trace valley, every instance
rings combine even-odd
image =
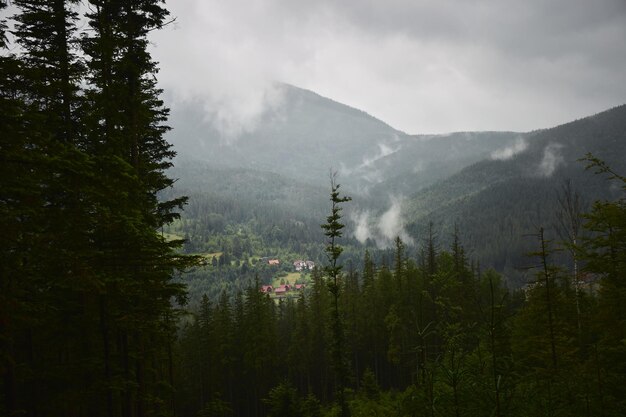
[[[354,200],[345,206],[345,262],[361,268],[365,247],[378,262],[387,257],[396,235],[401,237],[415,256],[419,255],[432,228],[440,247],[449,249],[456,229],[470,260],[502,273],[511,289],[524,286],[530,278],[526,267],[534,242],[526,237],[543,227],[551,239],[560,239],[557,228],[558,198],[566,182],[582,197],[587,210],[596,199],[614,199],[619,192],[603,179],[586,170],[580,159],[590,152],[619,171],[626,169],[626,146],[623,137],[626,127],[626,106],[622,106],[554,128],[528,132],[464,132],[441,135],[407,135],[364,113],[294,86],[282,85],[283,105],[264,115],[257,128],[236,138],[226,137],[199,113],[199,103],[187,103],[173,108],[171,139],[179,156],[170,174],[179,180],[167,196],[189,195],[190,201],[180,220],[168,227],[168,232],[186,237],[185,253],[228,252],[235,262],[216,279],[216,274],[194,270],[186,275],[194,301],[200,299],[193,283],[200,280],[205,290],[214,284],[222,290],[242,291],[258,272],[264,285],[272,278],[265,272],[248,267],[249,259],[275,253],[290,259],[307,257],[324,264],[324,238],[319,228],[328,210],[328,181],[330,170],[336,171],[343,190]],[[558,262],[569,269],[569,257],[557,255]],[[211,290],[214,299],[220,292]]]
[[[626,416],[626,139],[625,68],[626,10],[621,1],[579,2],[313,2],[0,0],[0,330],[0,417],[433,417]]]

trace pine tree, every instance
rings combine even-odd
[[[531,254],[538,259],[536,279],[527,289],[527,301],[515,319],[513,348],[520,372],[529,379],[524,385],[535,399],[527,404],[526,413],[534,413],[541,409],[554,413],[567,413],[567,410],[575,410],[577,406],[573,400],[573,394],[576,390],[573,377],[576,373],[571,371],[578,357],[578,346],[576,334],[576,314],[573,300],[574,294],[569,286],[569,280],[562,270],[551,262],[552,255],[557,250],[552,248],[551,241],[546,238],[542,227],[537,235],[539,250]]]
[[[342,320],[340,315],[339,302],[341,286],[342,266],[338,261],[343,249],[338,243],[338,239],[342,237],[342,230],[344,226],[341,222],[341,204],[350,201],[351,197],[340,196],[339,189],[340,185],[336,181],[336,173],[331,173],[330,177],[331,187],[330,199],[331,203],[331,213],[327,218],[327,222],[321,226],[325,235],[328,239],[326,249],[328,264],[324,269],[327,277],[327,285],[333,301],[331,324],[333,336],[332,356],[336,379],[336,386],[337,398],[341,411],[342,417],[349,417],[349,409],[345,397],[345,388],[347,380],[347,373],[344,348],[344,332]]]
[[[77,49],[75,1],[15,1],[19,11],[15,18],[15,39],[22,49],[15,65],[2,68],[12,71],[14,79],[5,91],[20,102],[17,112],[6,112],[9,118],[7,147],[9,160],[5,168],[20,167],[6,177],[17,176],[21,183],[10,186],[8,206],[19,214],[12,217],[13,243],[19,245],[20,260],[13,265],[12,276],[21,278],[20,291],[25,290],[16,300],[28,318],[20,328],[22,347],[18,350],[29,354],[13,357],[12,361],[33,375],[28,382],[23,381],[13,405],[34,413],[45,408],[60,409],[97,409],[97,401],[87,393],[94,389],[90,377],[94,370],[90,360],[92,338],[89,330],[95,326],[91,293],[96,283],[94,268],[89,261],[92,257],[91,214],[94,204],[92,161],[81,149],[80,111],[81,103],[79,88],[83,73]],[[17,129],[18,135],[11,135],[11,126]],[[68,405],[68,398],[81,398]]]
[[[588,233],[580,242],[579,255],[585,263],[584,272],[600,279],[600,288],[598,294],[598,310],[595,319],[597,335],[591,361],[595,370],[596,388],[595,401],[598,412],[603,415],[620,415],[626,412],[626,391],[623,384],[626,373],[626,348],[624,344],[626,337],[626,264],[626,196],[614,201],[598,201],[594,203],[590,213],[585,216],[584,227]],[[604,162],[590,154],[584,159],[589,163],[588,167],[618,183],[626,193],[626,177],[617,173]]]
[[[158,3],[147,1],[123,2],[94,2],[89,18],[90,29],[79,46],[76,34],[77,0],[17,0],[15,35],[22,52],[18,58],[2,57],[1,101],[3,124],[9,140],[2,142],[2,169],[16,169],[3,177],[3,199],[0,212],[6,217],[10,245],[5,247],[9,262],[3,265],[3,275],[21,278],[19,284],[12,278],[2,282],[12,307],[10,334],[3,329],[3,359],[19,366],[29,378],[20,380],[9,373],[6,377],[6,408],[11,412],[20,408],[33,415],[44,409],[76,415],[143,415],[158,409],[162,413],[173,407],[168,389],[173,383],[171,342],[177,313],[171,302],[184,303],[183,287],[170,281],[175,270],[188,266],[190,260],[175,253],[177,242],[168,242],[156,233],[160,226],[175,219],[184,199],[160,202],[156,194],[173,183],[164,173],[174,153],[164,140],[166,110],[159,99],[154,77],[156,67],[147,52],[147,33],[161,25],[167,13]],[[21,182],[8,180],[18,174]],[[2,47],[6,43],[3,24]]]
[[[103,324],[101,333],[108,391],[107,409],[120,402],[123,415],[129,415],[134,407],[142,414],[159,407],[154,391],[168,383],[162,370],[154,365],[163,353],[158,347],[172,336],[171,318],[177,315],[171,304],[172,299],[183,300],[183,287],[171,281],[174,270],[186,268],[190,260],[175,253],[174,249],[181,242],[168,242],[156,233],[157,229],[178,217],[176,210],[182,207],[184,199],[160,202],[157,194],[174,182],[163,174],[174,154],[162,135],[169,129],[163,124],[167,114],[155,85],[156,64],[152,61],[147,50],[147,33],[162,26],[168,13],[159,2],[137,0],[124,2],[96,1],[87,16],[91,31],[81,41],[87,57],[89,88],[86,95],[87,104],[85,149],[96,157],[96,168],[100,182],[100,204],[96,214],[99,257],[98,261],[102,266],[102,282],[100,319]],[[115,378],[124,379],[126,389],[119,391],[112,386]],[[115,332],[120,335],[114,341],[111,337]]]
[[[19,334],[30,320],[30,304],[26,295],[32,291],[34,269],[31,262],[25,262],[34,251],[37,229],[35,222],[29,219],[41,215],[39,208],[41,200],[39,178],[35,178],[32,171],[33,165],[39,163],[37,155],[28,151],[28,136],[23,120],[26,105],[22,92],[22,78],[21,64],[13,54],[8,53],[7,25],[3,18],[0,22],[0,126],[2,126],[2,139],[0,143],[0,221],[4,236],[0,248],[0,327],[0,368],[2,395],[0,402],[0,414],[12,414],[19,406],[19,386],[22,382],[16,373],[16,366],[20,361],[17,355],[20,349],[19,342]],[[6,1],[0,1],[0,13],[4,13],[7,6]]]

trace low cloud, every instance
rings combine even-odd
[[[375,162],[398,151],[401,148],[398,146],[394,147],[384,142],[380,142],[377,144],[378,150],[374,156],[370,157],[364,157],[363,162],[354,168],[350,168],[341,163],[340,172],[344,175],[358,175],[363,180],[371,184],[378,184],[384,180],[383,172],[379,169],[375,167]],[[393,140],[397,143],[397,135]]]
[[[371,166],[376,161],[394,153],[397,152],[398,148],[395,149],[384,143],[378,143],[379,151],[374,157],[370,158],[365,158],[359,168],[366,168]]]
[[[547,145],[544,151],[543,157],[538,169],[539,175],[546,177],[550,177],[559,166],[564,164],[564,159],[562,155],[561,149],[563,148],[563,144],[553,143]]]
[[[303,87],[365,111],[404,131],[429,133],[474,130],[508,130],[523,131],[552,126],[620,104],[626,92],[626,42],[626,8],[623,0],[577,2],[573,8],[568,0],[540,1],[481,1],[478,8],[474,2],[431,0],[418,1],[394,0],[382,2],[275,0],[252,1],[180,0],[167,3],[176,22],[150,34],[151,51],[161,70],[158,75],[160,86],[179,97],[189,95],[208,98],[211,116],[219,121],[220,128],[231,135],[250,129],[262,112],[269,82],[280,81]]]
[[[398,236],[405,242],[409,244],[413,244],[413,239],[410,237],[405,229],[404,220],[402,214],[402,201],[396,198],[392,198],[390,207],[380,218],[378,224],[378,230],[384,240],[385,246],[386,246]]]
[[[502,160],[502,161],[511,159],[514,156],[526,150],[528,146],[528,144],[523,138],[519,137],[515,141],[514,143],[506,147],[493,151],[490,156],[492,160]]]
[[[371,212],[367,211],[352,213],[351,219],[354,223],[354,237],[362,244],[366,243],[368,239],[372,238],[372,232],[369,225],[370,219],[370,213]]]
[[[424,161],[420,160],[416,160],[412,169],[412,172],[415,174],[425,171],[426,167],[426,163]]]
[[[261,88],[239,95],[236,90],[223,97],[212,98],[208,97],[204,103],[205,116],[220,133],[225,141],[230,143],[238,138],[241,134],[254,132],[263,118],[273,113],[279,112],[284,102],[284,88],[275,83],[267,83]]]
[[[364,243],[369,239],[373,239],[379,248],[386,248],[393,244],[394,238],[399,237],[406,243],[411,245],[414,244],[414,240],[408,233],[405,228],[405,221],[403,215],[403,199],[396,197],[390,197],[390,207],[377,219],[374,219],[369,211],[357,212],[350,216],[354,224],[354,236],[359,242]]]

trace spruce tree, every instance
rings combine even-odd
[[[16,357],[19,350],[19,333],[30,319],[28,298],[24,297],[32,290],[33,276],[34,272],[30,262],[26,264],[25,259],[30,257],[35,245],[37,228],[33,222],[26,219],[41,214],[38,208],[41,200],[39,181],[32,174],[32,167],[37,161],[37,155],[28,151],[28,136],[22,119],[25,109],[25,103],[21,89],[23,80],[20,61],[8,51],[7,26],[3,18],[0,22],[0,126],[2,126],[2,139],[0,143],[0,212],[0,226],[3,231],[3,239],[0,247],[0,318],[0,368],[2,395],[0,399],[0,414],[11,414],[19,407],[19,382],[16,367],[20,360]],[[0,14],[4,13],[7,6],[6,1],[0,1]]]
[[[167,14],[159,1],[94,1],[87,16],[90,29],[82,41],[87,60],[89,88],[86,94],[86,132],[85,149],[95,157],[100,187],[100,205],[95,213],[102,284],[99,312],[109,410],[121,406],[123,416],[135,408],[146,414],[159,407],[155,391],[169,385],[167,374],[158,364],[165,354],[159,346],[171,338],[173,318],[177,314],[171,305],[172,299],[183,300],[183,286],[172,282],[173,272],[189,264],[189,259],[176,254],[174,249],[181,242],[168,242],[157,233],[157,229],[175,219],[185,199],[160,202],[157,194],[174,182],[163,173],[171,164],[174,153],[162,135],[169,129],[164,124],[167,114],[155,85],[156,66],[147,50],[149,32],[162,26]],[[115,379],[125,380],[124,389],[119,390],[112,384]]]
[[[598,201],[594,203],[590,213],[585,216],[584,227],[588,233],[581,240],[578,250],[579,257],[586,263],[583,271],[589,279],[599,279],[600,283],[598,294],[598,309],[594,319],[597,335],[593,342],[591,363],[595,369],[595,380],[593,392],[594,402],[599,414],[608,415],[620,415],[626,413],[626,391],[624,383],[626,372],[626,347],[624,343],[626,337],[626,177],[616,172],[602,160],[588,154],[585,159],[588,163],[588,167],[616,182],[622,188],[622,196],[614,201]]]
[[[87,27],[80,43],[77,38],[78,0],[16,0],[15,38],[20,47],[18,57],[2,54],[0,72],[0,116],[3,128],[0,213],[9,244],[2,246],[2,300],[12,306],[7,320],[2,320],[2,360],[8,372],[2,375],[4,410],[35,415],[47,412],[57,415],[140,415],[172,411],[171,386],[174,381],[171,344],[177,312],[172,303],[184,304],[184,287],[171,281],[174,272],[190,264],[190,260],[176,253],[177,242],[167,242],[156,230],[175,219],[184,199],[160,201],[157,194],[173,182],[164,174],[174,153],[164,139],[166,110],[162,105],[154,76],[157,69],[147,50],[147,33],[161,26],[168,12],[157,1],[93,1],[89,8]],[[5,25],[2,21],[1,46],[6,47]]]
[[[331,324],[333,336],[332,354],[335,373],[337,398],[341,411],[341,415],[345,417],[349,415],[349,409],[345,397],[345,388],[347,380],[347,373],[344,348],[344,331],[339,306],[339,301],[341,288],[342,266],[338,261],[343,249],[338,243],[338,239],[342,237],[342,231],[345,225],[341,223],[341,204],[350,201],[350,197],[340,195],[339,190],[340,186],[336,181],[336,173],[331,173],[330,177],[331,189],[330,197],[331,205],[331,213],[327,218],[327,222],[321,226],[327,239],[326,252],[329,264],[324,268],[327,278],[327,285],[332,297],[332,313]]]
[[[45,409],[90,410],[97,408],[97,401],[87,393],[94,388],[89,376],[93,373],[89,329],[94,327],[90,291],[94,289],[95,271],[89,261],[92,257],[91,235],[93,200],[93,178],[91,160],[81,149],[81,101],[79,86],[83,76],[76,39],[76,1],[17,0],[14,32],[16,43],[21,47],[16,64],[5,68],[12,71],[13,82],[7,85],[14,104],[19,97],[20,106],[5,115],[10,118],[7,148],[9,159],[3,168],[20,167],[6,177],[18,175],[21,183],[9,188],[9,206],[19,214],[11,217],[15,234],[11,241],[19,245],[20,260],[13,265],[10,276],[21,277],[17,305],[26,307],[25,314],[28,318],[19,329],[22,341],[19,352],[30,352],[12,357],[12,361],[32,375],[28,380],[16,381],[22,386],[17,390],[15,406],[33,414]],[[80,398],[68,404],[68,398]],[[17,129],[12,136],[11,126]]]

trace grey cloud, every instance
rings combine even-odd
[[[552,176],[554,172],[560,165],[564,164],[564,159],[562,155],[561,149],[564,148],[562,144],[555,143],[551,143],[545,147],[542,159],[540,163],[538,168],[538,172],[541,176],[548,177]]]
[[[382,214],[378,222],[379,237],[377,240],[377,245],[386,247],[389,246],[394,239],[399,236],[405,243],[413,244],[413,240],[406,230],[402,213],[402,199],[392,197],[390,202],[391,204],[387,211]]]
[[[360,243],[364,244],[369,239],[373,237],[373,235],[370,226],[370,211],[364,211],[362,212],[356,212],[352,213],[350,217],[354,224],[354,236]]]
[[[526,150],[528,146],[528,144],[524,138],[519,137],[510,145],[503,148],[498,149],[494,151],[490,154],[491,159],[496,160],[509,160],[514,156]]]
[[[162,85],[181,101],[195,95],[204,99],[209,117],[214,118],[223,130],[233,135],[253,128],[267,107],[274,109],[281,104],[272,90],[273,81],[282,81],[306,88],[363,110],[408,133],[437,133],[459,130],[530,130],[555,125],[623,103],[626,92],[626,4],[623,0],[601,0],[507,1],[481,0],[466,2],[436,0],[340,1],[256,0],[252,1],[179,0],[168,3],[178,25],[153,34],[155,56],[162,66]]]
[[[392,246],[394,238],[399,237],[406,243],[412,245],[415,241],[408,233],[405,227],[405,222],[403,212],[403,198],[391,196],[389,200],[389,207],[378,217],[374,217],[370,211],[355,211],[350,214],[350,218],[353,224],[353,236],[362,243],[365,243],[368,239],[372,239],[379,248],[386,248]]]

